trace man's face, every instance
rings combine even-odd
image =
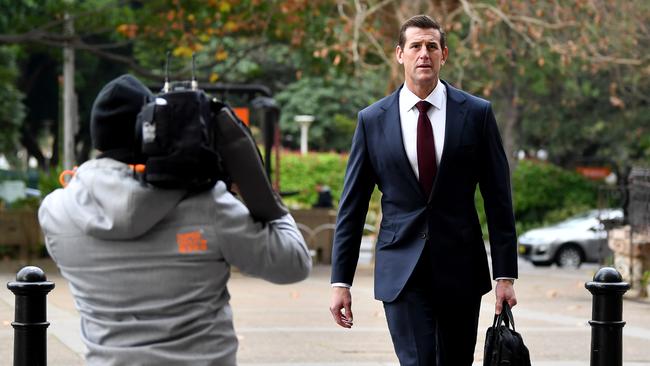
[[[425,29],[414,27],[408,27],[405,32],[405,42],[403,50],[398,44],[396,51],[396,57],[399,63],[404,65],[405,81],[408,87],[412,90],[424,88],[432,90],[438,79],[441,66],[446,61],[448,54],[448,48],[442,49],[440,43],[440,32],[436,29],[431,28]]]

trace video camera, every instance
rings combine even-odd
[[[264,169],[261,155],[247,126],[239,119],[228,105],[208,95],[199,88],[194,74],[195,66],[193,57],[192,64],[192,81],[169,82],[168,66],[166,66],[166,78],[161,92],[151,102],[144,105],[137,118],[136,129],[136,141],[140,149],[139,153],[146,158],[143,178],[146,182],[163,189],[187,189],[191,191],[199,191],[211,188],[219,180],[236,184],[244,202],[254,218],[266,222],[283,216],[287,211],[273,190]]]

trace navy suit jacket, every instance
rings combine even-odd
[[[480,225],[474,202],[475,191],[478,184],[485,203],[494,278],[503,277],[517,278],[516,234],[512,206],[508,164],[492,109],[489,102],[452,87],[443,81],[447,89],[446,125],[443,152],[431,195],[425,196],[409,163],[403,144],[398,101],[399,90],[360,111],[348,162],[333,244],[331,281],[352,284],[357,265],[361,238],[370,197],[376,185],[382,193],[382,218],[375,249],[375,299],[391,302],[398,296],[414,269],[426,243],[431,246],[432,267],[431,290],[447,291],[446,296],[483,295],[491,290],[491,282],[487,258]]]

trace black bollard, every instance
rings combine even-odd
[[[47,366],[46,330],[49,324],[46,319],[46,296],[55,286],[54,282],[47,281],[44,271],[37,267],[28,266],[21,269],[16,276],[16,281],[8,282],[7,287],[15,294],[15,318],[12,324],[14,331],[14,366]]]
[[[622,282],[621,274],[611,267],[603,267],[596,273],[592,282],[588,282],[584,286],[593,294],[592,307],[592,320],[588,322],[592,326],[591,339],[591,349],[590,366],[622,366],[622,329],[625,323],[622,319],[622,296],[630,287],[629,283]]]

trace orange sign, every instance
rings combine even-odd
[[[249,108],[245,107],[235,107],[233,109],[237,117],[243,121],[246,126],[250,126]]]
[[[577,167],[576,170],[578,173],[590,179],[599,180],[606,178],[607,176],[611,174],[611,169],[607,167]]]
[[[181,233],[177,233],[177,239],[178,249],[180,253],[204,252],[207,251],[207,240],[203,238],[201,231],[192,231],[194,232]]]

